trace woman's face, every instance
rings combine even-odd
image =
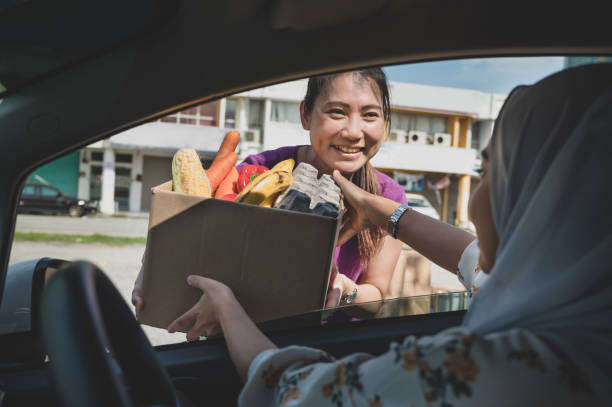
[[[490,271],[494,264],[498,243],[498,238],[493,219],[489,191],[489,180],[488,153],[486,149],[483,153],[481,181],[473,192],[468,205],[469,215],[476,229],[480,251],[479,260],[479,264],[482,270],[487,273]]]
[[[364,78],[355,73],[345,73],[336,76],[318,96],[314,102],[312,112],[306,113],[303,101],[300,107],[303,128],[310,131],[310,138],[314,156],[312,164],[324,173],[331,173],[335,168],[345,175],[353,173],[365,165],[367,161],[377,153],[383,138],[385,127],[385,123],[383,115],[381,93],[377,85],[373,80]]]

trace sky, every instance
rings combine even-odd
[[[507,94],[516,86],[520,84],[531,84],[542,78],[563,68],[564,57],[504,57],[502,58],[467,59],[462,60],[430,62],[393,66],[384,69],[390,81],[417,83],[421,84],[471,89],[491,93],[500,93]]]

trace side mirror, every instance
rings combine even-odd
[[[4,289],[0,306],[0,365],[11,365],[36,364],[44,362],[46,356],[42,344],[40,329],[40,303],[45,282],[53,271],[67,263],[63,260],[48,258],[39,258],[10,265],[7,270]]]

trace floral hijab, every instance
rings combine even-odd
[[[596,390],[607,399],[612,396],[612,64],[597,64],[570,69],[544,79],[532,86],[519,87],[511,93],[498,117],[489,148],[491,199],[494,221],[499,240],[496,260],[488,281],[474,298],[463,324],[476,333],[483,334],[514,328],[524,328],[546,340],[566,353],[588,374]]]

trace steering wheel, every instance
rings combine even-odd
[[[92,263],[80,261],[70,264],[55,273],[45,288],[41,305],[42,334],[45,348],[49,357],[52,371],[64,405],[101,407],[114,406],[128,407],[135,406],[161,406],[184,407],[187,403],[177,392],[126,302],[106,275]]]

